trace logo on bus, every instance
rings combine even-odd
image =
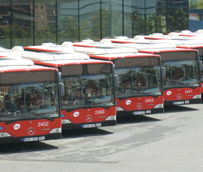
[[[33,135],[35,133],[35,129],[32,127],[30,127],[30,129],[29,127],[27,131],[29,135]]]
[[[92,116],[91,115],[87,115],[86,118],[86,119],[87,122],[91,122],[92,120]]]
[[[126,103],[126,105],[130,105],[131,104],[131,100],[127,100]]]
[[[15,124],[13,128],[15,129],[13,130],[17,130],[22,126],[20,124]]]
[[[167,93],[166,93],[168,96],[172,94],[172,92],[171,91],[167,91]]]
[[[176,96],[179,101],[182,97],[182,96],[180,93],[176,95]]]
[[[80,113],[77,111],[73,113],[74,118],[75,117],[78,117]]]
[[[143,104],[139,103],[138,102],[137,107],[139,110],[142,109],[142,105]]]

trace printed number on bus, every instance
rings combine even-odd
[[[45,127],[49,126],[49,122],[48,121],[46,122],[38,122],[38,127]]]
[[[186,95],[188,93],[192,93],[192,90],[185,90]]]
[[[97,115],[98,114],[105,114],[105,110],[95,110],[95,114]]]
[[[150,98],[152,99],[145,99],[145,103],[150,103],[154,102],[154,99]]]

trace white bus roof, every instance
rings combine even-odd
[[[61,65],[61,66],[68,65],[72,65],[87,64],[96,64],[101,63],[99,64],[104,63],[110,63],[110,62],[102,60],[88,59],[90,60],[66,60],[50,61],[39,61],[42,62],[44,64],[48,63],[49,65],[51,64],[55,66],[58,65],[56,66]]]
[[[40,52],[42,53],[37,52],[25,51],[20,51],[21,53],[22,58],[27,59],[39,61],[49,61],[66,60],[77,60],[81,59],[86,60],[91,58],[86,54],[80,53],[75,53],[75,52],[70,54],[68,53],[54,53]],[[17,48],[15,47],[12,49],[17,50]]]
[[[172,43],[170,44],[180,45],[195,44],[199,44],[203,43],[203,38],[202,40],[200,39],[193,39],[190,38],[186,39],[181,39],[183,40],[179,39],[171,39],[167,40],[169,39],[163,40],[156,40],[156,42],[168,44]]]
[[[144,39],[146,38],[142,35],[137,35],[133,38],[130,38],[126,36],[118,36],[114,38],[109,38],[109,40],[113,43],[143,43],[148,42],[153,40]]]
[[[125,48],[117,46],[113,48],[112,47],[110,48],[104,47],[106,48],[96,47],[92,47],[94,48],[88,47],[76,47],[74,48],[76,52],[84,53],[93,55],[94,53],[94,55],[107,54],[117,54],[132,53],[138,53],[137,49],[127,48]]]
[[[61,52],[73,54],[75,52],[73,48],[73,46],[71,42],[66,42],[66,44],[62,45],[64,46],[54,44],[52,43],[42,43],[42,45],[32,46],[23,47],[27,50],[33,50],[40,51],[55,52]]]
[[[152,43],[148,42],[149,43],[130,43],[118,44],[118,46],[122,47],[133,48],[138,50],[145,49],[176,49],[176,45],[171,43],[167,44],[166,42],[165,44],[156,42]]]
[[[105,48],[116,47],[114,44],[113,45],[109,39],[103,39],[99,42],[96,42],[90,39],[85,39],[87,40],[83,40],[80,42],[75,42],[74,41],[73,46],[90,47],[98,47]],[[65,42],[61,45],[66,45],[66,42]]]
[[[54,68],[41,66],[37,65],[33,65],[29,66],[25,65],[20,65],[16,66],[18,65],[11,66],[13,65],[6,66],[8,65],[2,66],[4,65],[0,65],[0,72],[21,72],[36,71],[43,71],[50,70],[48,71],[52,70],[56,70]]]
[[[33,66],[34,64],[32,60],[20,59],[16,60],[1,60],[0,63],[0,67],[5,66]]]
[[[5,49],[1,47],[0,48],[0,60],[16,60],[21,59],[21,54],[17,52],[13,51],[9,49]]]

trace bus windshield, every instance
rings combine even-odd
[[[100,106],[108,108],[110,106],[114,106],[113,82],[113,78],[112,74],[96,74],[92,75],[90,74],[86,74],[88,75],[72,76],[63,77],[62,80],[65,86],[65,94],[63,97],[62,105],[62,109],[77,108],[83,108],[96,107]]]
[[[120,68],[116,68],[116,73],[118,74],[119,78],[119,83],[116,95],[117,98],[123,98],[136,96],[155,96],[162,95],[161,78],[160,66],[150,66],[146,67],[140,67]]]
[[[11,122],[21,120],[41,119],[44,118],[54,120],[54,118],[59,117],[59,113],[57,95],[58,95],[57,86],[55,82],[38,82],[34,83],[28,83],[14,84],[4,85],[0,87],[0,101],[1,105],[0,116],[0,121],[3,122]]]
[[[203,63],[203,48],[198,48],[200,59]],[[200,74],[201,78],[201,82],[203,82],[203,71],[200,71],[201,76]],[[203,64],[202,62],[202,66],[203,68]]]
[[[165,89],[175,87],[173,88],[182,87],[198,87],[200,86],[200,82],[199,78],[200,78],[198,70],[198,62],[195,60],[181,60],[177,61],[166,61],[162,62],[166,70],[166,76],[167,77],[163,78],[163,88]]]

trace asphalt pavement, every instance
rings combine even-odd
[[[203,172],[203,104],[197,104],[195,105],[186,105],[174,107],[165,107],[165,113],[142,116],[118,116],[118,125],[109,127],[63,131],[63,138],[59,140],[49,140],[41,142],[35,142],[0,145],[0,171],[5,172],[20,172],[24,171],[35,172],[107,172],[182,172]]]

